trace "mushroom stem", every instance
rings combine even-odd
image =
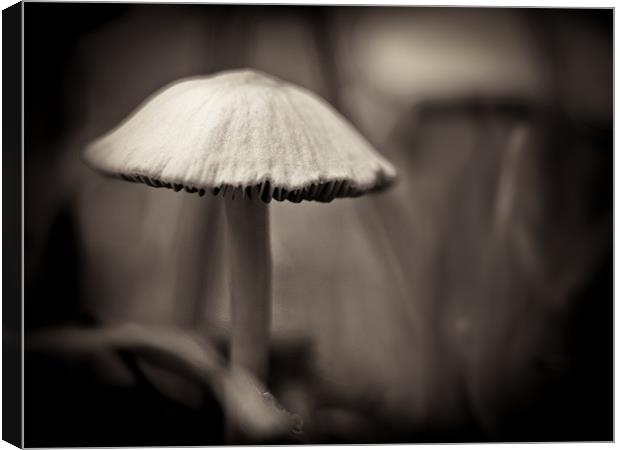
[[[272,266],[269,235],[269,214],[268,205],[257,199],[250,200],[239,197],[235,199],[226,199],[226,214],[229,227],[229,247],[231,258],[230,288],[232,325],[230,351],[231,369],[241,367],[253,374],[260,382],[266,384],[268,369],[269,335],[271,318],[271,284]]]

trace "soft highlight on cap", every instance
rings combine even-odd
[[[353,197],[384,188],[395,179],[395,170],[354,128],[348,121],[317,95],[305,89],[253,70],[235,70],[208,76],[180,80],[158,91],[115,129],[91,143],[83,155],[88,165],[107,174],[151,186],[234,197],[259,198],[268,203],[272,199],[298,202],[304,200],[330,201],[338,197]]]

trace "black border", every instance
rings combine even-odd
[[[3,100],[2,104],[3,114],[2,152],[3,202],[3,246],[2,255],[4,263],[3,267],[2,306],[3,319],[2,356],[3,369],[2,388],[2,422],[3,432],[2,439],[18,447],[22,447],[22,338],[21,278],[22,270],[22,159],[21,155],[22,143],[22,103],[21,99],[22,87],[22,2],[2,10],[3,39],[2,46],[3,76],[2,81]]]

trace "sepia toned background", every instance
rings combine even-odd
[[[304,418],[304,443],[612,440],[612,176],[612,10],[72,4],[25,3],[25,320],[27,340],[57,330],[103,330],[127,323],[204,337],[224,354],[230,322],[226,229],[221,200],[106,179],[83,165],[79,154],[89,141],[111,129],[157,89],[179,78],[242,67],[261,70],[319,93],[352,122],[398,169],[399,183],[385,193],[324,203],[271,203],[274,308],[270,389],[282,405]],[[208,389],[174,369],[145,361],[139,351],[119,351],[105,339],[80,352],[54,347],[53,339],[28,351],[25,366],[25,445],[204,445],[224,443],[222,406]]]

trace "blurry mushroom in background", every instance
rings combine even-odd
[[[271,263],[268,204],[271,200],[299,202],[303,200],[329,202],[336,198],[358,196],[388,187],[395,178],[395,170],[345,119],[323,100],[309,91],[253,70],[235,70],[209,76],[183,79],[157,92],[115,129],[91,143],[84,153],[85,163],[105,174],[148,185],[204,194],[208,192],[225,198],[231,257],[231,301],[232,323],[230,356],[231,368],[242,367],[266,384],[271,306]]]

